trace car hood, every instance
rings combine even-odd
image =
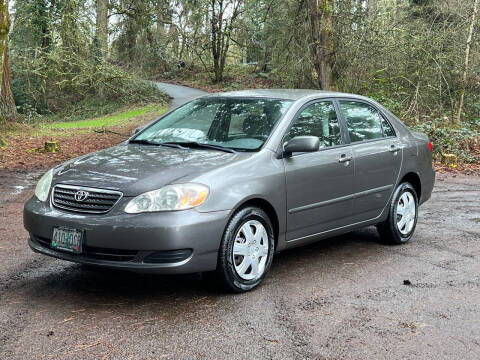
[[[228,153],[220,151],[207,149],[179,149],[154,146],[131,144],[124,144],[79,157],[59,166],[54,177],[53,185],[58,183],[122,191],[125,196],[135,196],[147,191],[154,190],[171,183],[180,182],[187,182],[197,176],[216,168],[249,157],[252,153]]]

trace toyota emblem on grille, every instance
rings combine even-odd
[[[87,199],[89,195],[89,192],[81,190],[80,190],[75,193],[74,197],[77,202],[81,202]]]

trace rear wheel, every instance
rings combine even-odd
[[[417,194],[413,186],[409,182],[404,182],[397,187],[391,201],[389,209],[389,214],[387,220],[383,223],[377,225],[377,228],[382,239],[388,243],[397,244],[403,244],[410,240],[413,235],[416,226],[418,215],[418,199]]]
[[[236,292],[242,292],[250,290],[259,285],[265,276],[269,269],[273,258],[274,248],[274,235],[272,226],[269,218],[262,209],[254,207],[246,207],[238,211],[229,222],[224,233],[220,248],[216,274],[229,290]]]

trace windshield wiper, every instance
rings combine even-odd
[[[144,139],[133,139],[135,140],[130,140],[129,143],[139,144],[148,145],[159,146],[163,146],[173,148],[185,149],[184,147],[179,144],[171,143],[159,143]]]
[[[134,140],[130,140],[129,143],[139,144],[148,145],[159,145],[158,143],[150,141],[151,140],[139,139],[132,139]]]
[[[183,147],[196,148],[194,147],[201,148],[205,148],[217,150],[226,152],[231,153],[237,153],[234,149],[217,145],[209,144],[194,142],[162,142],[164,143],[160,143],[160,145],[177,145]]]

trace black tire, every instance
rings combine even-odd
[[[274,251],[274,234],[270,219],[263,210],[255,207],[246,207],[237,211],[226,226],[219,250],[217,268],[215,275],[223,284],[227,290],[238,293],[248,291],[253,289],[261,283],[268,271],[272,262]],[[263,274],[259,278],[251,280],[246,280],[240,277],[237,272],[233,263],[233,248],[236,236],[241,227],[249,220],[257,220],[264,226],[268,236],[268,247],[267,258]]]
[[[386,221],[377,225],[377,229],[382,240],[387,243],[396,245],[403,244],[409,241],[412,237],[416,227],[418,216],[418,196],[413,186],[409,182],[404,182],[397,187],[392,197],[389,207],[389,213]],[[398,229],[397,222],[397,207],[400,197],[406,192],[412,193],[415,204],[415,213],[413,226],[409,232],[404,234]]]
[[[97,273],[100,268],[101,270],[101,267],[94,265],[82,263],[77,264],[79,265],[82,270],[89,271],[97,271]]]

